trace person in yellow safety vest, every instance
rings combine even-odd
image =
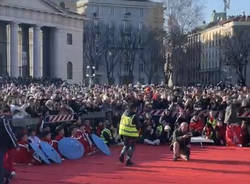
[[[112,132],[110,129],[110,124],[106,124],[105,123],[104,128],[101,132],[101,138],[104,142],[106,144],[109,146],[115,143]]]
[[[134,103],[129,103],[128,108],[123,114],[121,118],[119,129],[119,134],[123,139],[124,145],[119,158],[120,162],[124,163],[125,157],[126,155],[126,166],[131,166],[133,165],[132,158],[135,148],[135,145],[137,140],[139,136],[139,131],[141,127],[140,122],[137,116],[136,115],[137,109],[137,105]]]

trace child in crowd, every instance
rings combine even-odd
[[[215,133],[213,128],[211,124],[209,123],[207,123],[203,129],[202,135],[203,135],[208,139],[214,139],[215,137]]]
[[[41,140],[40,139],[36,134],[36,130],[31,128],[29,131],[29,137],[28,138],[29,142],[30,142],[37,145],[38,147],[40,144]]]
[[[56,143],[53,139],[52,141],[51,132],[46,130],[47,131],[43,131],[42,135],[42,139],[41,140],[48,143],[49,144],[53,147],[55,147],[54,143],[55,145]]]
[[[104,125],[104,128],[101,133],[101,137],[105,144],[107,144],[109,146],[113,145],[114,143],[115,145],[115,141],[112,130],[111,131],[111,126],[113,126],[109,123],[107,121]]]
[[[201,118],[197,115],[194,115],[190,122],[189,128],[190,130],[194,136],[201,136],[203,128],[204,128],[204,123]]]
[[[40,164],[41,162],[41,161],[36,155],[35,157],[34,151],[30,149],[29,145],[28,136],[26,130],[19,135],[18,143],[19,147],[15,150],[13,150],[13,154],[14,162],[18,163],[29,164]]]
[[[215,136],[216,144],[219,145],[225,145],[226,143],[225,134],[226,136],[226,126],[221,119],[218,119],[217,122],[215,129]]]
[[[58,142],[62,139],[63,139],[65,135],[64,126],[63,125],[59,125],[58,128],[57,126],[55,132],[56,130],[56,136],[53,141],[53,146],[55,150],[59,153],[58,146]]]
[[[143,134],[144,139],[144,143],[151,145],[160,145],[160,139],[157,139],[156,137],[156,133],[153,127],[151,126],[153,125],[148,124],[146,127],[146,128]]]
[[[85,129],[85,125],[83,123],[76,131],[76,133],[74,133],[74,138],[76,138],[83,146],[85,150],[85,152],[87,155],[90,151],[90,146],[88,142],[88,140],[86,134],[87,134]]]

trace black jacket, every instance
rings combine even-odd
[[[1,116],[0,119],[0,149],[7,150],[7,149],[16,148],[18,146],[16,137],[12,130],[12,127],[11,122],[9,118],[5,116]]]

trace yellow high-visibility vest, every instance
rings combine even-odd
[[[123,114],[121,118],[119,130],[119,135],[131,137],[135,137],[135,138],[139,137],[139,133],[136,127],[136,125],[132,124],[132,123],[134,116],[130,117]]]
[[[110,130],[106,128],[102,130],[101,134],[101,138],[104,142],[106,144],[109,142],[105,139],[104,134],[105,133],[107,133],[108,134],[110,139],[112,139],[112,134]]]

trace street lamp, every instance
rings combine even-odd
[[[94,83],[94,79],[96,76],[95,71],[96,67],[91,65],[87,65],[86,69],[87,67],[87,72],[86,77],[88,78],[89,82],[89,88],[91,88],[93,81]]]

